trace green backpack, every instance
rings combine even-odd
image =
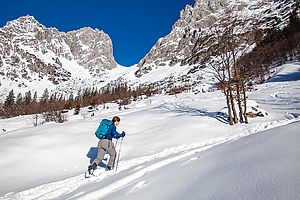
[[[101,140],[102,139],[106,138],[107,134],[107,132],[110,127],[113,123],[112,121],[107,119],[103,119],[100,123],[100,124],[95,133],[96,137]]]

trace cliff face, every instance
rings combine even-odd
[[[226,1],[202,0],[197,0],[194,6],[187,5],[184,10],[180,11],[180,19],[173,25],[172,30],[168,35],[158,40],[158,41],[152,48],[148,54],[139,62],[137,66],[140,69],[135,73],[139,77],[146,73],[147,73],[158,66],[167,66],[165,65],[173,66],[189,55],[197,39],[198,35],[201,31],[201,29],[210,26],[214,22],[214,18],[209,17],[211,14],[216,12],[226,6],[229,3]]]
[[[70,48],[70,50],[75,60],[77,60],[79,64],[85,67],[94,73],[98,75],[101,70],[112,69],[117,66],[113,56],[112,42],[109,36],[102,31],[97,29],[87,28],[81,28],[81,29],[74,31],[69,32],[65,34],[66,42]]]
[[[194,6],[187,5],[184,10],[180,12],[180,18],[174,25],[171,32],[166,37],[160,38],[150,51],[137,65],[138,69],[135,74],[138,78],[149,72],[163,66],[169,66],[171,67],[179,63],[182,65],[190,65],[197,64],[200,59],[190,59],[195,57],[202,45],[198,38],[205,37],[209,29],[216,28],[223,22],[229,21],[231,19],[226,18],[226,12],[230,12],[230,9],[240,19],[256,21],[260,21],[262,25],[259,27],[263,29],[269,28],[274,26],[279,28],[285,25],[288,20],[288,15],[297,3],[297,0],[289,1],[279,1],[275,2],[271,0],[259,0],[255,1],[245,0],[227,0],[223,1],[215,0],[196,0]]]
[[[107,78],[108,71],[117,67],[116,63],[113,56],[112,43],[110,37],[101,30],[89,28],[83,28],[65,33],[59,31],[55,28],[48,28],[41,24],[33,16],[24,16],[12,21],[7,22],[5,26],[0,29],[0,95],[2,99],[8,94],[9,90],[14,89],[15,92],[36,91],[41,95],[42,91],[46,88],[55,92],[58,90],[64,93],[75,92],[82,87],[90,86],[101,82]]]
[[[112,42],[108,35],[103,32],[96,29],[84,28],[66,33],[60,32],[54,28],[47,28],[36,20],[31,16],[25,16],[9,22],[5,26],[0,29],[0,57],[1,75],[14,80],[25,78],[30,79],[29,74],[38,73],[40,77],[47,76],[54,84],[58,84],[64,81],[69,80],[71,76],[71,72],[67,70],[62,61],[64,59],[76,63],[88,70],[92,76],[101,77],[104,70],[116,68],[116,63],[113,57],[112,50]]]

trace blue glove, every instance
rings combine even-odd
[[[125,137],[125,135],[126,135],[124,131],[122,131],[121,137]]]

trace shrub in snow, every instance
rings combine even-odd
[[[43,114],[43,118],[45,119],[45,122],[49,122],[53,121],[57,123],[62,123],[67,121],[67,120],[66,116],[61,113],[61,111],[50,111],[48,112],[47,112]]]

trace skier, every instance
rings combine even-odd
[[[106,152],[110,155],[110,158],[106,168],[108,171],[113,169],[115,161],[116,156],[116,152],[114,144],[112,141],[112,137],[113,138],[117,139],[121,137],[125,137],[125,133],[124,130],[121,134],[116,131],[116,126],[118,126],[120,122],[120,118],[118,116],[114,116],[112,120],[111,119],[112,122],[107,131],[104,137],[104,138],[99,140],[97,148],[98,148],[98,153],[96,158],[92,163],[92,164],[88,166],[88,172],[91,176],[92,175],[94,170],[96,170],[98,165],[103,159]]]

